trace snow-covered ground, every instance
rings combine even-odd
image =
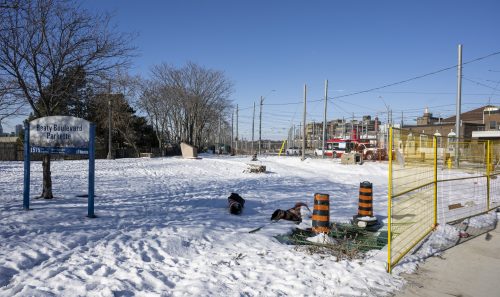
[[[313,254],[278,242],[273,236],[290,232],[297,225],[284,221],[270,224],[270,216],[277,208],[288,209],[298,202],[304,202],[312,208],[314,192],[330,194],[331,221],[347,221],[357,213],[359,183],[366,180],[373,183],[375,215],[384,220],[387,212],[387,164],[371,162],[360,165],[340,165],[337,160],[307,159],[303,161],[294,157],[260,157],[258,163],[267,166],[266,174],[247,173],[250,157],[222,157],[205,155],[197,161],[178,158],[96,160],[96,219],[87,219],[87,198],[81,198],[87,191],[87,161],[52,161],[52,177],[55,200],[31,199],[31,211],[22,211],[23,167],[22,162],[0,162],[0,296],[386,296],[402,287],[404,280],[396,273],[386,274],[386,253],[382,251],[371,252],[364,259],[339,260],[332,256]],[[441,241],[459,234],[444,226],[440,232],[435,232],[421,253],[401,264],[399,271],[410,271],[422,259],[438,251]],[[231,192],[239,193],[246,201],[243,213],[238,216],[228,214],[227,198]],[[41,163],[33,162],[31,166],[31,193],[39,194],[41,185]],[[257,233],[248,232],[262,226]]]

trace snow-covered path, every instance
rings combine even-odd
[[[312,206],[314,192],[328,193],[331,197],[331,218],[345,221],[357,212],[359,183],[367,179],[374,183],[375,213],[383,218],[386,214],[387,164],[366,163],[362,166],[343,166],[334,161],[271,157],[259,159],[269,172],[265,174],[246,173],[248,158],[204,156],[202,160],[186,160],[179,158],[99,160],[96,164],[96,219],[86,219],[86,198],[77,197],[86,193],[87,161],[56,161],[52,163],[53,187],[56,198],[52,200],[31,200],[31,211],[22,211],[22,163],[2,162],[0,180],[0,296],[287,296],[369,296],[386,295],[402,285],[403,280],[385,273],[385,262],[372,259],[338,261],[334,257],[307,253],[279,243],[273,236],[290,231],[296,225],[286,222],[268,224],[272,212],[278,208],[287,209],[300,200]],[[237,192],[247,200],[242,216],[228,215],[227,198],[230,192]],[[35,161],[32,165],[32,193],[37,193],[41,182],[41,165]],[[247,232],[262,225],[266,226],[255,234]]]

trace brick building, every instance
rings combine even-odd
[[[381,124],[378,118],[373,119],[368,115],[364,115],[361,120],[354,120],[336,119],[327,122],[326,129],[326,139],[337,138],[349,139],[355,137],[367,140],[375,140],[378,134],[377,130]],[[320,142],[322,138],[323,128],[323,122],[313,122],[306,125],[306,134],[308,142]]]
[[[500,131],[498,127],[500,122],[500,108],[493,106],[485,106],[462,113],[460,117],[460,137],[470,139],[474,138],[481,139],[500,139]],[[448,118],[439,118],[435,117],[426,109],[422,117],[418,117],[416,125],[405,125],[403,128],[408,130],[431,135],[438,133],[443,136],[447,136],[451,133],[456,133],[455,127],[456,115]]]

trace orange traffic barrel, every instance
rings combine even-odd
[[[358,212],[358,216],[361,217],[367,217],[365,216],[372,217],[373,215],[373,194],[372,183],[368,182],[369,181],[365,181],[361,183],[360,184],[359,195]]]
[[[327,233],[330,231],[329,212],[329,194],[314,193],[314,203],[312,219],[312,228],[313,232],[318,233]]]

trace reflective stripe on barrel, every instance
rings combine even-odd
[[[312,230],[317,233],[327,233],[330,231],[329,214],[329,195],[327,194],[316,193],[314,196],[314,203],[312,221]]]
[[[372,183],[368,182],[369,181],[365,181],[361,183],[360,184],[359,195],[358,212],[358,216],[364,217],[365,216],[373,216],[373,200]]]

